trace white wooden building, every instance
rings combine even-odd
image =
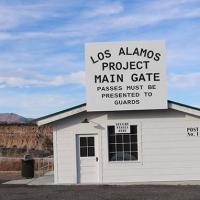
[[[86,183],[95,183],[104,184],[108,183],[133,182],[166,181],[200,180],[200,109],[174,102],[168,100],[168,109],[164,110],[129,111],[97,112],[86,112],[86,104],[84,104],[44,117],[38,119],[36,123],[40,126],[51,123],[53,124],[54,162],[54,171],[55,183],[65,183],[69,184]],[[127,129],[123,132],[117,131],[117,125],[126,125]]]

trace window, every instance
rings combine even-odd
[[[94,145],[95,147],[94,137],[80,137],[80,157],[88,157],[95,156],[95,149]]]
[[[138,160],[138,152],[137,133],[137,126],[135,125],[131,125],[130,128],[130,133],[115,133],[115,126],[108,126],[108,142],[109,148],[108,146],[109,152],[109,161],[125,161]]]

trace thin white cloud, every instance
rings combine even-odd
[[[15,37],[14,34],[11,34],[6,32],[0,32],[0,41],[9,40],[13,40],[17,39],[16,35]]]
[[[11,2],[0,2],[0,30],[8,30],[16,28],[20,26],[21,25],[29,25],[30,23],[34,23],[44,19],[57,18],[61,17],[66,16],[70,13],[70,8],[79,3],[80,3],[78,0],[75,2],[66,1],[62,0],[54,1],[56,0],[40,1],[36,1],[38,0],[30,2],[27,1],[23,3],[19,1],[20,2],[14,1],[16,2],[9,1]],[[67,9],[62,9],[65,7]]]
[[[154,9],[150,10],[147,6],[147,8],[144,8],[143,12],[137,12],[133,14],[130,14],[118,17],[115,21],[114,19],[112,24],[110,25],[116,28],[124,28],[131,27],[136,28],[141,27],[147,25],[153,25],[167,20],[184,19],[191,18],[200,17],[200,9],[198,8],[187,8],[187,5],[185,8],[181,8],[178,6],[176,7],[169,7],[166,9],[159,9],[161,10]]]
[[[58,53],[58,52],[54,53],[54,49],[40,48],[42,49],[36,50],[31,50],[27,51],[21,50],[23,51],[0,52],[0,76],[6,76],[4,77],[13,76],[18,76],[22,77],[27,76],[32,76],[39,73],[40,72],[44,74],[44,70],[45,72],[46,73],[50,73],[54,74],[54,75],[63,73],[68,74],[69,72],[81,70],[79,69],[82,68],[83,64],[78,58],[78,55],[74,54],[71,52],[62,52]]]
[[[98,5],[94,7],[96,8],[92,8],[84,12],[83,15],[85,17],[91,18],[92,17],[107,16],[115,14],[118,14],[122,12],[123,11],[123,7],[121,3],[117,2],[115,2],[111,4]]]
[[[73,83],[77,83],[80,84],[85,85],[85,72],[83,71],[78,71],[80,72],[75,72],[70,74],[69,76],[69,80]]]
[[[27,23],[33,20],[37,20],[41,19],[47,15],[47,9],[44,9],[46,6],[40,4],[36,5],[9,5],[1,4],[0,7],[0,30],[5,30],[19,26],[21,24]]]
[[[85,73],[82,71],[77,71],[79,72],[75,72],[65,75],[59,75],[55,76],[36,74],[37,73],[34,74],[30,77],[20,77],[20,75],[14,76],[0,76],[0,86],[1,88],[8,87],[21,87],[19,88],[28,87],[41,87],[60,86],[72,84],[84,85],[85,83]]]
[[[79,103],[76,97],[72,97],[72,95],[64,94],[60,94],[54,93],[52,90],[51,94],[39,93],[14,93],[5,93],[0,99],[0,109],[7,107],[8,112],[15,112],[23,116],[28,117],[40,117],[60,110],[65,109],[75,104],[75,103]],[[17,96],[17,98],[13,98],[13,96]],[[12,110],[9,109],[12,108]]]
[[[139,4],[138,7],[133,4],[128,4],[130,5],[129,9],[124,10],[124,12],[120,12],[120,14],[116,16],[111,16],[104,18],[98,19],[90,21],[84,21],[79,24],[72,25],[69,29],[67,26],[64,30],[70,30],[74,32],[77,32],[83,35],[93,35],[94,33],[98,34],[108,32],[112,30],[124,30],[129,29],[133,30],[145,26],[149,26],[157,24],[167,20],[183,19],[192,18],[196,18],[200,17],[199,8],[194,6],[190,6],[192,1],[179,1],[175,4],[172,0],[165,4],[164,2],[165,6],[160,6],[164,1],[150,1],[145,4]],[[156,4],[153,7],[152,4]]]
[[[178,6],[183,6],[194,3],[199,2],[199,0],[170,0],[166,1],[158,0],[154,0],[156,1],[151,1],[150,5],[149,3],[148,5],[149,9],[155,9],[159,10],[164,9],[168,9]]]
[[[196,2],[199,2],[199,0],[193,0],[189,1],[185,0],[179,0],[175,1],[170,0],[165,2],[158,0],[160,1],[151,1],[145,4],[139,4],[136,6],[130,3],[130,7],[128,10],[123,8],[123,5],[120,3],[106,4],[100,5],[98,4],[90,6],[86,6],[87,9],[81,14],[87,16],[86,19],[79,19],[78,16],[74,16],[73,23],[66,20],[66,23],[55,27],[48,31],[42,30],[13,33],[8,34],[7,32],[0,33],[0,40],[22,39],[37,38],[55,38],[64,37],[69,38],[69,42],[72,38],[77,40],[78,36],[79,37],[83,38],[90,37],[111,31],[111,30],[115,30],[136,29],[144,26],[148,26],[157,24],[167,20],[198,18],[200,17],[200,8],[192,4]],[[20,23],[31,23],[27,19],[32,19],[36,20],[40,19],[47,18],[51,16],[57,15],[58,11],[56,9],[54,10],[52,5],[48,7],[45,3],[45,5],[38,5],[34,7],[26,8],[21,8],[22,12],[18,12],[13,14],[12,19],[16,20]],[[7,24],[11,23],[0,14],[0,18]],[[88,21],[87,17],[93,18],[89,21]],[[95,18],[95,16],[101,16],[101,18]]]
[[[200,83],[200,72],[196,72],[198,73],[181,74],[173,74],[169,75],[169,86],[173,88],[186,88],[199,87]]]

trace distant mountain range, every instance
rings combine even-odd
[[[0,113],[0,121],[1,125],[3,123],[12,124],[14,123],[19,124],[23,124],[28,123],[32,120],[34,119],[30,118],[26,118],[14,113]]]

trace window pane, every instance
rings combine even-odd
[[[115,140],[115,136],[109,136],[109,143],[115,143],[116,141]]]
[[[135,144],[131,144],[131,151],[137,151],[138,150],[137,147],[137,143],[133,143]]]
[[[88,156],[95,156],[95,154],[94,147],[88,147]]]
[[[123,161],[123,152],[117,152],[117,160],[119,161]]]
[[[94,137],[88,137],[88,146],[95,146],[94,143]]]
[[[124,151],[130,151],[130,144],[124,144]]]
[[[117,151],[123,151],[123,147],[122,144],[117,144]]]
[[[117,155],[116,157],[116,153],[109,153],[109,161],[116,161]]]
[[[115,146],[117,145],[113,144],[110,144],[109,147],[109,152],[115,152],[116,150]]]
[[[138,152],[131,152],[131,160],[138,160]]]
[[[122,135],[116,135],[116,143],[122,143]]]
[[[85,137],[80,137],[80,146],[82,146],[80,147],[87,146],[87,138]]]
[[[131,135],[131,143],[137,143],[137,135]]]
[[[109,135],[114,135],[115,133],[115,127],[113,126],[108,126],[108,131]]]
[[[126,143],[130,143],[130,135],[123,135],[123,142]]]
[[[124,152],[124,160],[130,160],[130,156],[131,156],[130,152]]]
[[[81,147],[80,150],[80,156],[83,157],[87,157],[87,147]]]
[[[132,134],[137,134],[137,126],[130,126],[131,135]]]

